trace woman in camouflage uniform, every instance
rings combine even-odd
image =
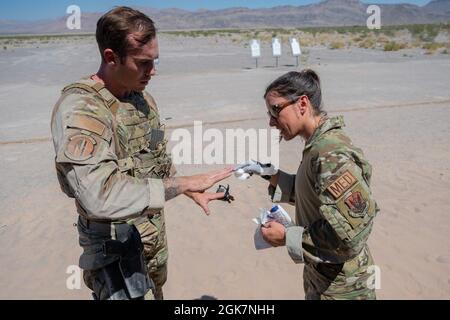
[[[270,118],[270,125],[279,129],[282,139],[289,140],[299,136],[305,141],[302,160],[296,174],[292,175],[279,170],[265,168],[256,173],[269,176],[270,182],[269,191],[274,202],[286,202],[296,205],[296,225],[287,228],[276,222],[269,222],[262,230],[264,238],[274,246],[286,246],[289,254],[295,263],[304,263],[304,286],[306,299],[375,299],[372,271],[374,262],[367,246],[367,242],[378,207],[370,190],[371,166],[365,158],[361,149],[355,147],[343,129],[344,124],[342,115],[330,119],[322,109],[322,100],[319,76],[313,70],[304,70],[300,72],[290,72],[282,76],[269,85],[264,96]]]

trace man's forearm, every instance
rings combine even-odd
[[[165,200],[167,201],[172,199],[178,196],[179,195],[187,192],[189,188],[188,187],[188,182],[186,178],[182,177],[171,177],[163,179],[163,182],[165,190]]]
[[[165,191],[165,200],[167,201],[175,197],[188,191],[196,193],[197,192],[202,192],[213,186],[215,183],[220,181],[230,176],[232,171],[230,167],[225,169],[216,171],[212,171],[205,174],[195,175],[191,176],[177,177],[170,177],[163,179],[163,183]]]

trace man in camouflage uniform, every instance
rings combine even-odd
[[[370,191],[371,167],[360,149],[354,146],[343,130],[344,124],[342,117],[328,118],[321,108],[320,80],[312,69],[287,74],[274,81],[267,89],[265,97],[271,119],[270,124],[280,129],[282,138],[289,140],[299,135],[306,141],[302,161],[295,175],[288,174],[271,166],[260,166],[259,170],[251,169],[246,172],[260,174],[270,181],[269,192],[274,202],[283,202],[296,205],[296,226],[286,227],[272,220],[262,228],[263,238],[274,246],[286,246],[289,254],[295,263],[304,263],[304,286],[306,299],[376,299],[369,267],[374,264],[367,242],[378,207]]]
[[[103,61],[97,74],[87,77],[65,87],[53,110],[51,126],[56,156],[55,163],[59,181],[63,191],[75,201],[79,215],[78,226],[80,244],[84,250],[80,258],[80,266],[84,271],[84,280],[97,299],[141,299],[153,296],[157,299],[163,299],[162,287],[167,277],[167,243],[163,211],[164,203],[182,193],[190,197],[208,213],[208,202],[223,197],[223,193],[216,194],[203,192],[214,184],[230,175],[230,169],[189,177],[174,177],[174,168],[166,148],[167,141],[164,137],[155,101],[144,89],[155,72],[154,61],[158,58],[159,52],[155,28],[152,20],[140,12],[126,7],[117,7],[98,20],[96,36]]]

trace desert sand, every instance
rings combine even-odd
[[[369,242],[374,259],[381,271],[381,287],[377,292],[378,299],[450,299],[450,58],[448,54],[425,55],[422,49],[407,49],[395,52],[356,48],[336,50],[315,46],[307,49],[299,68],[312,67],[322,78],[325,107],[331,115],[343,114],[353,142],[362,148],[373,166],[373,193],[380,207]],[[77,217],[74,203],[60,192],[53,164],[54,155],[49,126],[51,111],[64,85],[97,71],[100,58],[92,38],[72,42],[57,42],[45,46],[16,48],[0,51],[0,176],[2,181],[0,187],[0,299],[92,299],[83,282],[80,289],[69,290],[66,285],[68,266],[77,265],[80,252],[75,224]],[[164,289],[166,299],[303,299],[302,266],[294,264],[283,247],[256,251],[253,244],[255,225],[252,221],[260,208],[269,206],[265,182],[255,177],[243,182],[231,177],[227,181],[236,200],[232,203],[216,202],[211,204],[212,215],[208,215],[183,195],[167,203],[166,216],[169,247],[169,279]],[[158,102],[169,136],[175,128],[182,127],[192,131],[194,121],[203,121],[205,128],[230,129],[268,128],[268,121],[262,96],[265,88],[272,80],[288,71],[297,69],[285,46],[277,69],[266,44],[257,70],[248,48],[228,39],[188,38],[163,35],[160,39],[160,59],[157,76],[152,79],[148,88]],[[301,159],[302,140],[297,139],[280,145],[280,167],[286,171],[295,172]],[[178,165],[179,175],[186,175],[221,167],[217,165]],[[292,217],[294,207],[284,205]]]

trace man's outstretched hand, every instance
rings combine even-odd
[[[227,178],[231,176],[234,168],[230,167],[224,169],[212,171],[202,174],[186,177],[189,181],[188,186],[188,191],[195,192],[202,192],[208,189],[218,182]]]
[[[210,215],[210,210],[208,205],[210,201],[216,200],[220,200],[225,196],[224,192],[215,193],[205,192],[202,193],[198,192],[186,192],[185,194],[189,197],[203,209],[206,215]]]
[[[174,198],[180,194],[188,192],[203,192],[211,187],[218,182],[231,176],[234,168],[230,167],[224,169],[212,171],[202,174],[190,176],[170,177],[163,179],[164,188],[166,201]],[[204,198],[202,202],[203,204],[205,199]]]

